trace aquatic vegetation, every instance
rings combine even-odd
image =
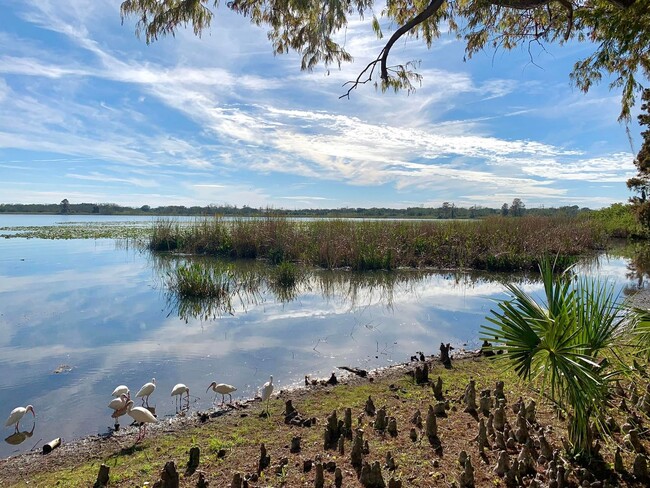
[[[168,287],[181,297],[204,298],[223,298],[229,296],[231,292],[237,285],[234,279],[234,274],[229,266],[217,261],[209,264],[194,262],[178,266],[168,277]]]
[[[401,267],[468,268],[498,271],[503,270],[534,269],[542,255],[555,254],[560,263],[567,265],[576,261],[581,255],[604,246],[604,235],[586,220],[570,218],[528,217],[513,219],[497,217],[476,221],[362,221],[336,219],[332,220],[293,220],[280,217],[266,217],[258,219],[202,219],[188,225],[180,225],[172,221],[161,221],[156,223],[149,246],[153,251],[172,251],[232,258],[264,258],[275,264],[286,261],[299,262],[328,269],[347,268],[360,271],[375,270],[391,270]]]
[[[151,239],[152,232],[158,229],[158,225],[154,226],[152,222],[132,221],[122,222],[87,222],[65,223],[47,226],[24,226],[0,227],[0,238],[20,238],[57,239],[127,239],[140,242]]]

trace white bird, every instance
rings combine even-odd
[[[19,423],[22,418],[28,411],[32,413],[35,419],[35,414],[34,409],[32,405],[28,405],[25,407],[18,407],[13,409],[4,426],[9,426],[15,424],[15,431],[18,432],[19,430]]]
[[[206,390],[206,394],[209,389],[211,389],[215,392],[215,397],[213,403],[216,399],[217,394],[222,394],[222,406],[225,402],[225,394],[229,395],[230,399],[230,403],[232,403],[232,397],[231,393],[238,390],[237,388],[231,385],[227,384],[212,382]]]
[[[107,406],[113,410],[119,410],[123,409],[126,405],[129,399],[129,397],[125,394],[121,394],[119,398],[114,398]]]
[[[266,401],[267,403],[267,408],[266,412],[268,416],[269,410],[269,400],[274,388],[273,381],[273,377],[271,374],[270,379],[270,380],[263,385],[261,392],[261,397],[263,402]]]
[[[148,407],[148,401],[149,397],[154,391],[156,387],[155,378],[152,378],[152,381],[143,385],[137,393],[135,397],[143,397],[143,406],[146,398],[146,403]]]
[[[130,392],[129,388],[125,385],[119,385],[119,386],[115,388],[112,394],[113,397],[118,397],[118,399],[121,395],[125,395],[130,398]]]
[[[147,409],[143,407],[133,407],[133,403],[130,399],[127,403],[126,409],[129,416],[131,416],[135,421],[140,423],[139,433],[136,439],[136,443],[143,439],[146,433],[146,423],[154,423],[158,422],[155,416]]]
[[[179,383],[174,386],[171,393],[171,396],[178,396],[178,400],[182,400],[182,395],[185,394],[187,395],[187,402],[189,407],[189,389],[185,384]]]

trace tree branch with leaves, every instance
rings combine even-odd
[[[353,16],[373,15],[372,27],[380,39],[384,37],[382,23],[398,26],[375,58],[364,68],[356,79],[346,83],[348,90],[343,96],[349,96],[352,90],[379,77],[375,84],[383,90],[389,89],[413,91],[422,78],[417,72],[418,62],[410,61],[390,66],[388,59],[393,45],[405,35],[419,38],[429,47],[442,33],[443,26],[464,43],[467,59],[488,48],[509,50],[523,45],[577,42],[590,44],[593,48],[588,57],[576,61],[570,76],[575,85],[585,92],[606,77],[613,77],[609,88],[621,89],[621,109],[619,120],[629,121],[636,96],[644,89],[640,79],[650,80],[650,1],[643,0],[388,0],[378,14],[374,12],[381,7],[371,0],[233,0],[226,4],[227,8],[248,18],[254,24],[268,27],[268,37],[276,55],[294,51],[301,54],[301,70],[311,70],[319,64],[329,67],[354,60],[351,54],[337,38]],[[126,0],[121,5],[122,20],[132,16],[136,18],[136,33],[150,43],[165,35],[173,35],[181,27],[189,27],[199,36],[208,28],[220,4],[219,0]]]

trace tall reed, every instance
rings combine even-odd
[[[156,251],[172,251],[235,258],[264,258],[276,264],[286,261],[295,261],[328,269],[345,268],[362,271],[404,267],[465,268],[492,270],[534,269],[543,255],[556,255],[559,264],[569,264],[588,251],[603,247],[603,235],[585,220],[553,217],[489,218],[479,221],[389,221],[313,220],[292,220],[275,216],[256,219],[203,219],[186,226],[165,220],[157,223],[149,247]]]

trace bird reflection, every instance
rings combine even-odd
[[[22,443],[29,438],[31,438],[34,432],[35,428],[35,421],[30,431],[19,431],[14,433],[6,438],[5,437],[5,442],[11,445],[18,445]]]

